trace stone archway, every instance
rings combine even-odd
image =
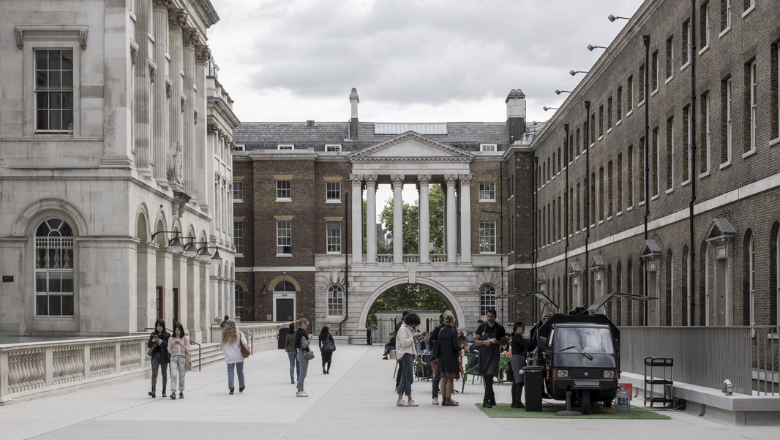
[[[456,318],[456,325],[465,325],[465,316],[461,306],[457,299],[445,286],[431,279],[417,277],[414,284],[423,285],[432,289],[439,293],[450,307]],[[369,312],[373,304],[383,293],[392,288],[400,285],[409,284],[409,277],[397,277],[386,282],[375,289],[364,303],[358,323],[364,323],[367,321]]]

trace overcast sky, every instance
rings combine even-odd
[[[586,44],[607,46],[626,23],[625,19],[610,23],[606,17],[611,14],[631,17],[643,0],[498,0],[494,1],[316,0],[212,0],[221,20],[209,30],[209,45],[220,68],[219,79],[235,100],[234,110],[241,121],[343,121],[349,119],[349,91],[356,86],[360,96],[359,117],[365,121],[410,122],[475,121],[505,121],[505,97],[512,88],[521,88],[527,96],[528,120],[547,120],[552,113],[542,111],[543,106],[556,107],[564,98],[553,93],[556,88],[571,90],[583,76],[570,77],[569,70],[588,70],[601,54],[602,50],[587,51]]]
[[[583,76],[570,76],[569,70],[588,70],[603,52],[598,49],[590,53],[586,45],[608,46],[627,21],[608,22],[608,14],[631,17],[643,0],[419,0],[212,0],[221,20],[209,30],[209,45],[220,69],[219,79],[235,101],[234,110],[241,121],[346,121],[350,117],[349,92],[355,86],[360,94],[359,118],[364,121],[405,122],[502,122],[506,120],[505,97],[512,88],[521,88],[527,96],[527,121],[548,120],[553,111],[544,112],[542,106],[557,107],[567,95],[555,95],[554,89],[572,90]],[[379,187],[377,212],[392,193],[388,184]],[[413,186],[405,186],[404,200],[411,203],[417,196]]]

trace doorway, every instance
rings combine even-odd
[[[156,286],[156,319],[164,319],[164,291],[162,286]]]
[[[275,302],[274,307],[275,313],[274,320],[277,322],[291,321],[295,320],[295,299],[293,298],[278,297],[274,299]]]

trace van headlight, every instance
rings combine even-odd
[[[615,371],[613,370],[605,370],[603,373],[603,378],[610,379],[616,378],[615,377]]]
[[[569,377],[568,370],[564,370],[561,369],[557,370],[557,377],[560,378],[564,378]]]

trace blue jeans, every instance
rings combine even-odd
[[[186,359],[185,355],[176,355],[171,357],[170,367],[171,371],[171,390],[183,392],[184,391],[186,368]]]
[[[244,388],[245,384],[243,371],[244,361],[238,363],[232,364],[227,364],[228,382],[230,389],[234,389],[234,370],[235,368],[238,378],[239,384],[239,388]]]
[[[402,367],[401,372],[401,376],[397,393],[398,395],[405,394],[407,396],[411,396],[411,386],[413,381],[414,369],[413,362],[414,364],[414,355],[405,352],[401,359],[401,363]]]
[[[297,360],[299,367],[299,372],[297,388],[300,390],[304,390],[304,382],[307,374],[308,366],[309,361],[305,357],[305,353],[298,351],[297,354]]]
[[[300,375],[300,365],[297,361],[297,352],[287,352],[290,364],[290,374],[291,380],[295,378],[297,379]],[[298,371],[298,375],[294,375],[294,373],[296,366]]]

